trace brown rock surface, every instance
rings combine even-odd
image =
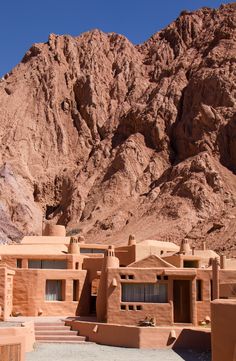
[[[82,34],[78,37],[50,35],[47,43],[33,45],[16,68],[0,82],[1,127],[0,192],[1,197],[0,220],[0,237],[2,241],[17,240],[23,234],[40,234],[43,217],[54,223],[65,224],[70,231],[79,230],[91,241],[123,243],[130,233],[135,233],[137,239],[154,238],[178,242],[184,237],[190,237],[196,245],[205,238],[215,250],[233,251],[236,241],[236,2],[216,9],[203,8],[195,12],[184,11],[176,21],[141,45],[135,47],[123,36],[112,33],[105,34],[97,30]]]

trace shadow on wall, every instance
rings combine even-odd
[[[209,352],[200,352],[194,351],[190,349],[188,350],[175,350],[175,353],[179,355],[184,361],[195,361],[199,360],[204,361],[211,361],[211,353]]]
[[[189,329],[183,329],[180,334],[173,347],[173,350],[186,361],[194,361],[198,360],[207,361],[211,361],[211,339],[210,332],[206,333],[197,331]]]
[[[199,330],[187,329],[183,329],[177,339],[173,347],[174,350],[187,349],[191,349],[210,352],[211,348],[211,337],[210,332],[204,332],[204,329],[202,330],[203,332],[199,332]]]

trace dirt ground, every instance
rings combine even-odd
[[[206,353],[197,353],[190,350],[186,351],[160,350],[155,350],[149,349],[149,350],[125,348],[106,346],[89,343],[86,344],[37,344],[35,351],[27,354],[26,357],[26,361],[49,361],[53,360],[60,361],[74,361],[78,360],[89,361],[119,361],[123,360],[136,361],[184,361],[210,361],[211,359],[210,354]]]

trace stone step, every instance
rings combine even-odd
[[[59,321],[61,322],[39,322],[35,323],[35,336],[36,342],[43,343],[77,343],[85,343],[86,341],[86,337],[78,335],[78,331],[72,331],[70,327],[71,326],[65,326],[64,322]]]
[[[75,336],[79,334],[78,333],[77,331],[65,330],[66,331],[60,330],[62,331],[58,330],[35,330],[35,334],[36,336],[49,335],[58,335],[60,336],[65,335],[69,335],[67,336],[71,335]]]
[[[44,342],[46,341],[57,342],[70,341],[85,342],[86,338],[87,337],[81,336],[68,336],[50,335],[46,335],[44,336],[36,336],[36,341]]]
[[[45,326],[43,327],[49,326],[53,326],[57,327],[64,326],[65,324],[64,322],[60,321],[58,322],[35,322],[34,325],[37,326]]]
[[[67,341],[53,340],[37,340],[37,343],[59,343],[74,344],[87,344],[92,342],[79,341],[75,340],[77,341],[73,341],[65,340]]]
[[[69,327],[71,326],[50,326],[52,325],[48,326],[43,326],[39,325],[41,326],[35,326],[35,330],[39,331],[42,330],[48,330],[52,331],[55,330],[55,331],[59,330],[63,331],[64,329],[64,331],[72,329]]]

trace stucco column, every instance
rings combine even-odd
[[[193,325],[197,326],[197,311],[196,294],[196,279],[195,277],[192,281],[192,294],[191,292],[192,298],[191,303],[192,311],[191,309],[192,317],[192,321]]]
[[[23,260],[22,258],[22,268],[28,268],[28,259],[24,258]]]
[[[107,318],[107,301],[108,297],[107,292],[108,288],[107,281],[107,274],[109,270],[109,268],[118,268],[119,266],[119,260],[115,255],[114,246],[110,245],[104,257],[99,285],[97,297],[96,301],[96,305],[97,321],[100,322],[106,322]]]
[[[221,253],[220,260],[220,265],[221,269],[225,269],[226,267],[226,256],[222,254]]]
[[[212,262],[212,278],[213,296],[213,300],[215,299],[219,299],[219,266],[218,260],[216,257]]]
[[[174,323],[174,313],[173,296],[173,279],[169,277],[168,288],[168,300],[171,306],[171,321],[173,325]]]

